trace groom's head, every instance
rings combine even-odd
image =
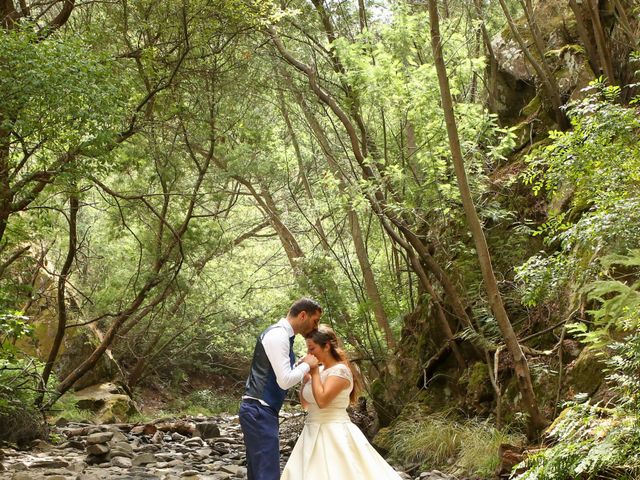
[[[292,304],[289,310],[287,317],[293,328],[295,333],[305,335],[317,328],[322,314],[322,307],[314,300],[307,298],[301,298]]]

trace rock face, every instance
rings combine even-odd
[[[180,421],[170,420],[157,421],[150,424],[179,426],[190,425],[206,425],[207,432],[212,433],[217,429],[217,434],[212,438],[182,435],[168,429],[164,431],[157,429],[153,434],[151,429],[137,429],[132,424],[98,425],[73,423],[58,429],[58,433],[67,438],[65,444],[25,452],[12,449],[0,450],[0,478],[10,480],[43,480],[72,479],[79,480],[134,479],[176,480],[183,478],[215,480],[242,480],[247,478],[245,451],[237,415],[210,418],[191,418]],[[281,424],[281,461],[283,467],[303,426],[304,414],[282,413],[287,421]],[[401,478],[411,480],[452,480],[456,478],[437,472],[416,473],[412,476],[400,471]],[[158,444],[151,443],[151,438],[163,435]],[[202,433],[198,427],[193,429],[196,435]],[[76,449],[78,444],[84,445],[84,451]]]
[[[110,383],[105,383],[85,388],[75,393],[77,400],[76,406],[82,410],[89,410],[97,414],[96,421],[101,424],[123,422],[131,415],[139,413],[134,401],[127,395],[120,390],[117,385]]]
[[[521,122],[531,123],[530,118],[544,119],[547,128],[553,126],[552,115],[549,115],[550,103],[546,98],[535,72],[509,27],[507,25],[491,42],[497,65],[497,71],[491,73],[495,76],[496,102],[493,106],[503,124],[515,125]],[[534,18],[545,48],[545,59],[559,88],[563,101],[575,99],[582,95],[581,89],[587,86],[589,81],[595,77],[587,59],[584,50],[580,45],[580,37],[577,30],[575,17],[565,1],[557,0],[534,1]],[[525,18],[515,19],[518,31],[529,48],[530,53],[539,63],[542,59],[534,47],[533,36]],[[546,132],[546,128],[542,128],[539,133]]]

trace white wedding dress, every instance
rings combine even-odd
[[[398,473],[379,455],[356,425],[351,422],[346,410],[349,403],[349,394],[353,385],[352,373],[345,364],[337,364],[320,372],[320,380],[324,383],[328,377],[334,375],[349,380],[351,387],[341,391],[328,407],[320,409],[314,399],[310,382],[306,383],[302,390],[303,398],[309,403],[308,414],[303,430],[284,469],[281,480],[400,480]]]

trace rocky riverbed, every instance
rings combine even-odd
[[[121,424],[99,425],[79,423],[69,423],[54,427],[54,436],[61,441],[56,445],[38,441],[28,450],[18,450],[11,448],[0,448],[0,478],[10,480],[56,480],[149,479],[168,480],[186,478],[220,480],[239,480],[247,478],[244,447],[237,416],[221,416],[212,418],[198,417],[182,419],[160,419],[144,424]],[[284,464],[303,426],[304,418],[302,414],[284,414],[281,420],[281,457]],[[420,472],[412,475],[399,471],[403,479],[444,480],[455,478],[436,472]]]

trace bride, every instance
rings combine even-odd
[[[302,432],[284,469],[281,480],[400,480],[401,478],[385,461],[370,444],[360,430],[350,420],[345,408],[357,399],[359,391],[359,377],[354,375],[346,355],[338,345],[338,340],[334,331],[326,325],[320,325],[317,329],[309,334],[306,341],[309,353],[317,357],[323,368],[312,369],[301,391],[302,406],[308,410],[308,415]]]

